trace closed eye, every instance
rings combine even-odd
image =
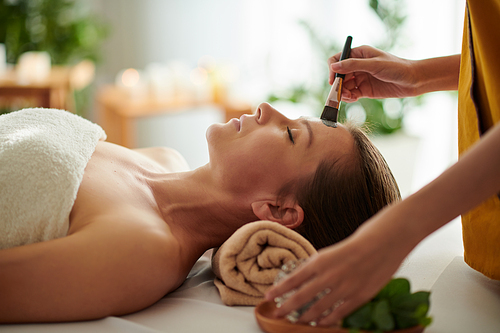
[[[289,127],[287,127],[287,131],[290,139],[293,144],[295,144],[293,136],[291,131]]]

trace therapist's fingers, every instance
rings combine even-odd
[[[372,59],[362,59],[350,58],[342,61],[332,63],[330,66],[331,71],[335,73],[346,74],[351,74],[355,72],[363,72],[371,74],[376,74],[380,69],[380,62]]]
[[[363,72],[375,76],[386,67],[388,63],[394,62],[395,60],[400,59],[380,50],[367,45],[363,45],[352,49],[349,58],[342,61],[339,61],[341,53],[338,53],[328,59],[327,62],[329,69],[330,82],[333,82],[334,73],[346,74],[346,80],[348,75],[357,72]]]
[[[320,294],[325,296],[315,302],[308,310],[303,313],[298,322],[306,324],[311,322],[318,323],[320,319],[328,315],[341,304],[343,303],[343,298],[342,293],[332,292],[330,288],[326,287]],[[328,292],[324,290],[328,290],[329,294]]]
[[[281,317],[286,315],[301,308],[308,303],[327,297],[331,299],[330,293],[334,294],[333,297],[338,297],[337,294],[343,290],[336,288],[340,285],[336,283],[337,279],[330,276],[330,271],[323,272],[325,265],[323,264],[324,260],[318,260],[307,267],[305,266],[300,268],[299,274],[303,271],[308,271],[309,280],[301,281],[294,289],[297,291],[285,301],[274,313],[276,317]],[[289,277],[294,279],[294,276]]]
[[[358,301],[348,300],[341,300],[336,307],[335,305],[329,310],[325,310],[327,311],[322,313],[325,315],[316,320],[317,325],[322,326],[330,326],[335,325],[341,322],[341,320],[350,314],[357,309],[358,305]]]
[[[348,80],[345,80],[342,89],[342,101],[345,102],[349,103],[357,101],[361,95],[361,93],[358,86],[357,80],[353,75],[352,78]]]
[[[277,297],[281,296],[286,293],[292,290],[297,288],[313,277],[315,273],[311,270],[307,268],[313,260],[314,261],[317,254],[315,254],[298,267],[295,271],[282,280],[277,285],[272,287],[266,292],[265,297],[266,300],[273,300]]]
[[[335,72],[331,70],[330,65],[329,67],[329,84],[332,85],[334,81],[335,76]]]
[[[311,307],[300,316],[298,323],[307,324],[315,323],[313,325],[328,326],[334,325],[353,312],[362,304],[374,296],[371,291],[356,287],[347,281],[338,281],[337,288],[334,287],[335,282],[325,289],[330,289],[326,295],[323,291],[324,296],[313,304]],[[311,293],[312,289],[315,293],[318,288],[301,288],[300,292],[291,297],[289,301],[292,303],[297,303],[296,299],[300,299],[299,303],[305,300],[300,294]],[[317,283],[317,285],[322,285],[323,287],[328,284],[322,283]],[[289,309],[283,309],[285,312]],[[315,283],[313,281],[311,285]]]
[[[371,92],[373,91],[368,82],[367,83],[362,74],[360,76],[353,77],[349,80],[345,80],[343,85],[342,92],[342,101],[349,103],[355,102],[361,98],[365,97],[369,97]]]
[[[333,56],[329,58],[328,58],[327,62],[329,73],[329,84],[332,85],[334,81],[335,77],[336,71],[332,70],[331,65],[335,63],[339,62],[340,57],[341,55],[341,51]],[[344,79],[344,81],[349,79],[352,77],[352,73],[339,73],[342,74],[346,74],[346,76]]]
[[[348,59],[351,59],[358,58],[356,59],[367,58],[372,58],[377,56],[380,55],[381,51],[369,46],[364,45],[362,46],[351,49],[350,55]],[[342,52],[339,52],[327,59],[327,63],[329,67],[333,64],[339,62]],[[342,60],[344,61],[347,60],[347,59]]]
[[[331,70],[330,71],[329,84],[332,85],[334,81],[336,73]],[[347,73],[346,75],[345,73],[344,81],[352,79],[354,77],[354,73]]]
[[[330,65],[335,62],[338,62],[340,58],[341,54],[341,52],[339,52],[337,53],[329,58],[328,57],[327,63],[328,61],[328,65]]]

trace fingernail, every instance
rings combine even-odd
[[[342,65],[340,61],[339,62],[333,63],[332,63],[330,67],[331,67],[332,70],[336,70],[341,69]]]

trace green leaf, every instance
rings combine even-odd
[[[432,322],[432,317],[425,317],[419,320],[419,324],[425,327],[430,325]]]
[[[429,309],[429,306],[426,304],[421,304],[417,306],[417,308],[414,313],[415,317],[419,318],[424,317],[425,317]]]
[[[397,278],[391,280],[377,295],[374,299],[392,299],[396,296],[403,295],[410,295],[410,284],[408,280],[403,278]]]
[[[405,316],[395,315],[394,318],[395,318],[396,326],[398,329],[402,329],[411,327],[415,326],[419,324],[419,320],[415,318],[407,316]]]
[[[391,307],[399,309],[404,311],[408,311],[415,312],[420,304],[425,304],[429,308],[429,299],[430,293],[422,291],[411,294],[406,295],[402,294],[395,295],[391,300]]]
[[[357,333],[362,330],[379,333],[412,327],[417,325],[428,326],[432,322],[432,318],[428,317],[430,292],[418,292],[411,294],[409,281],[405,279],[397,279],[392,279],[377,295],[377,296],[345,318],[342,324],[343,328],[350,328],[350,333]]]
[[[427,322],[426,316],[429,308],[429,300],[430,292],[417,292],[409,295],[401,295],[394,298],[391,303],[391,309],[395,317],[396,323],[398,328],[408,328],[417,325],[421,322]]]
[[[367,303],[355,311],[345,318],[343,323],[344,327],[354,328],[361,329],[369,329],[371,325],[371,319],[372,305],[371,303]]]
[[[430,292],[422,292],[410,293],[410,284],[407,279],[399,278],[391,280],[372,300],[359,308],[344,319],[342,325],[345,328],[350,328],[350,333],[357,333],[362,330],[379,333],[416,326],[416,325],[427,326],[432,322],[432,318],[428,317]]]
[[[374,305],[372,313],[372,319],[375,324],[377,328],[383,331],[389,331],[394,329],[395,323],[391,313],[389,304],[388,300],[384,299],[379,301]]]

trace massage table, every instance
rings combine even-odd
[[[456,219],[427,238],[417,246],[405,260],[395,275],[408,278],[412,286],[412,291],[431,290],[431,306],[430,313],[434,320],[432,325],[425,330],[426,333],[500,333],[500,282],[491,280],[471,269],[464,263],[460,220]],[[176,291],[166,296],[150,307],[139,312],[120,317],[108,317],[100,320],[84,322],[45,324],[0,325],[0,333],[23,332],[49,332],[53,333],[64,332],[124,332],[143,333],[154,332],[253,333],[261,333],[253,313],[255,307],[243,306],[224,306],[213,282],[214,275],[211,269],[210,252],[206,252],[196,263],[184,284]]]

